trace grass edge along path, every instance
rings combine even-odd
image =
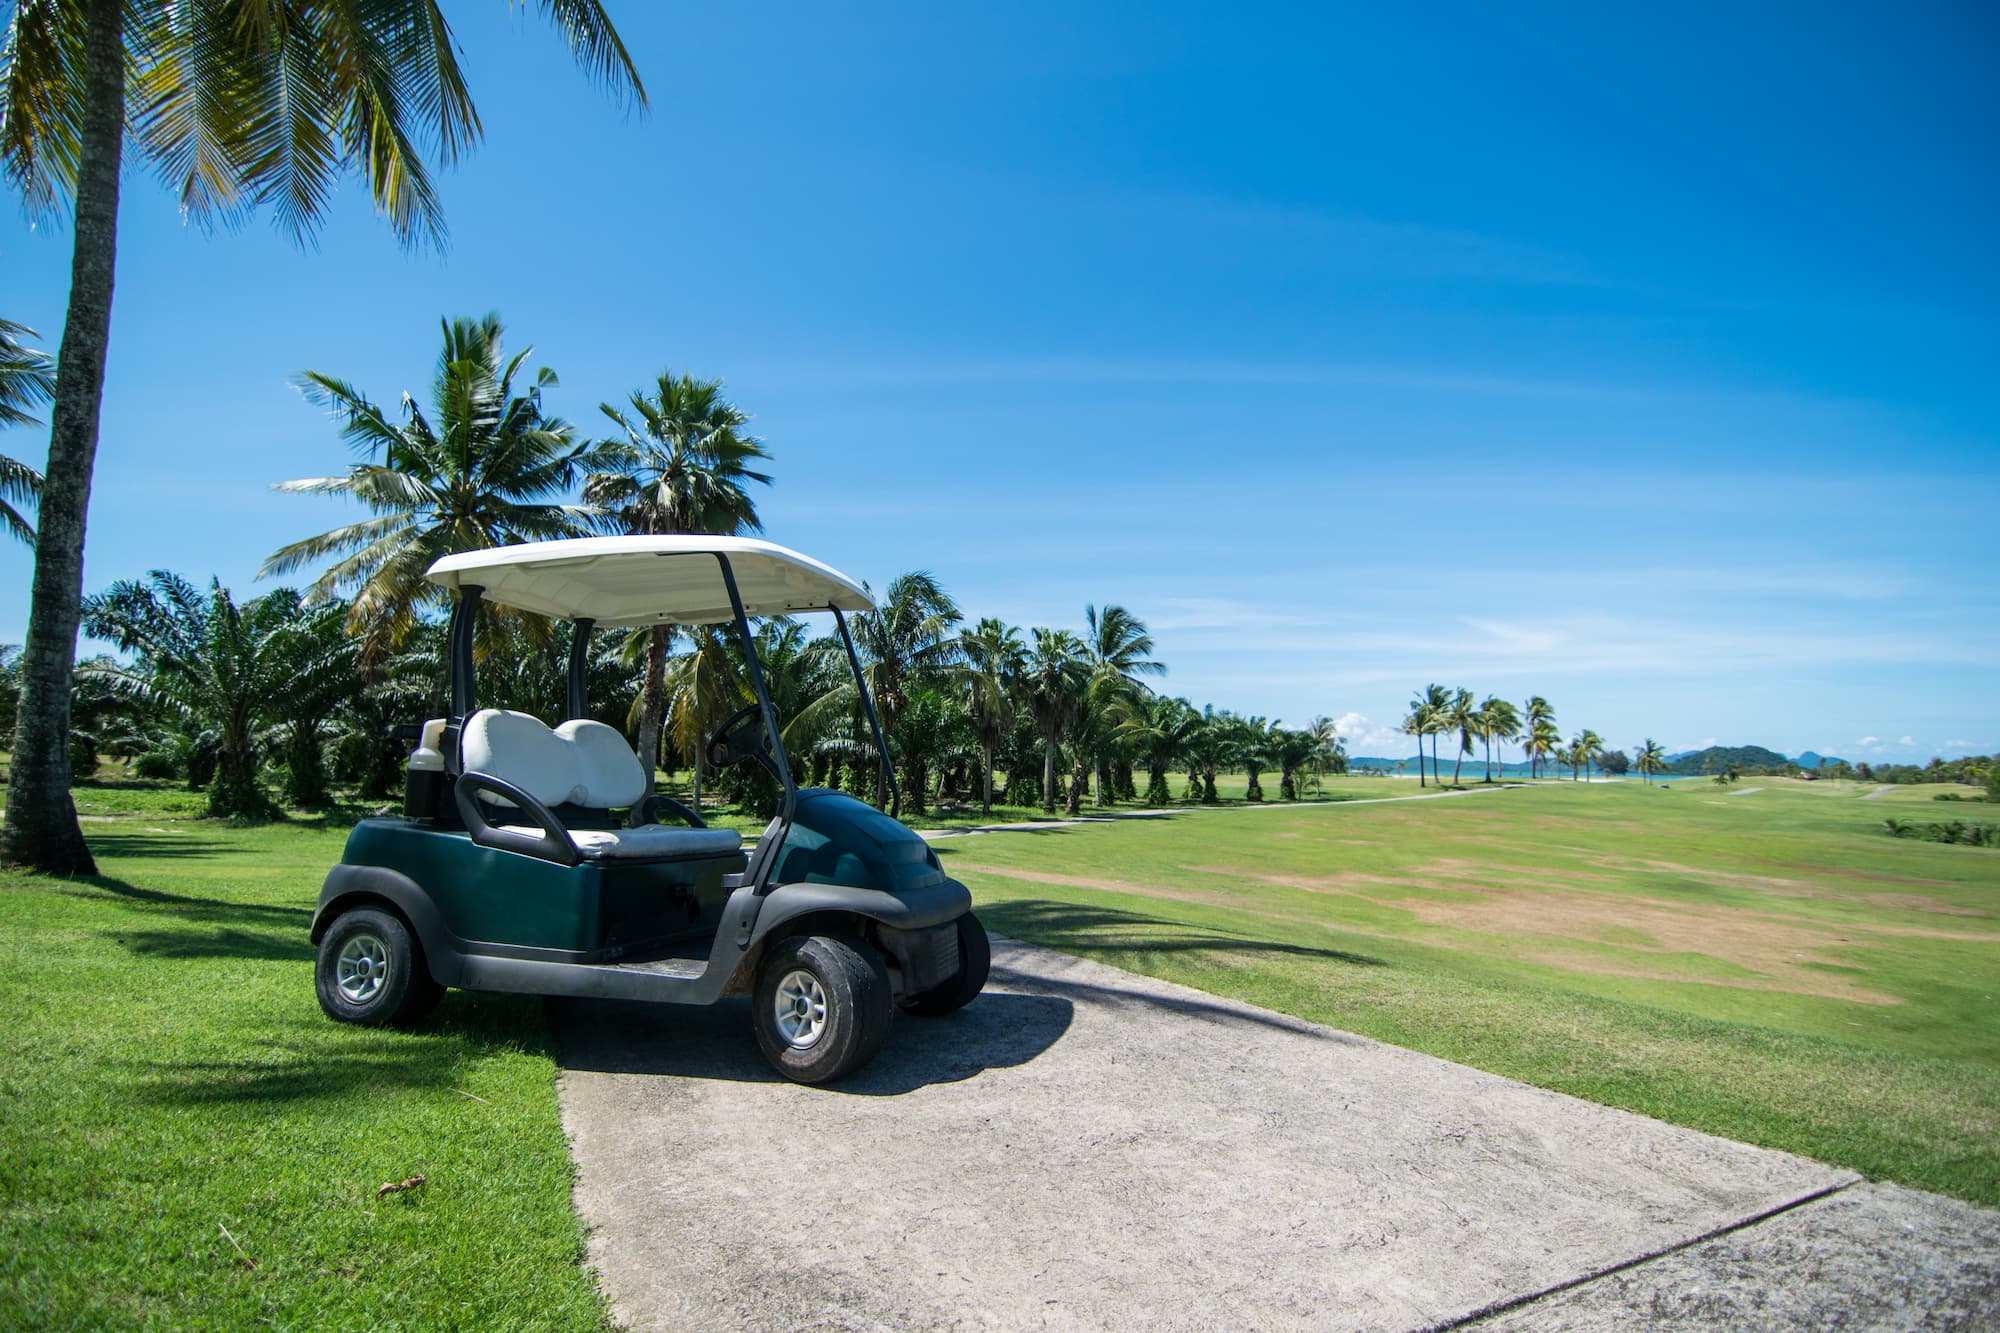
[[[318,886],[345,830],[255,829],[163,822],[148,831],[92,833],[106,875],[80,881],[0,874],[0,881],[0,1282],[0,1327],[608,1328],[606,1308],[585,1265],[585,1232],[571,1205],[572,1168],[556,1105],[556,1068],[539,1000],[454,993],[425,1027],[407,1034],[337,1025],[322,1017],[313,994],[307,925]]]

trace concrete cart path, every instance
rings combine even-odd
[[[1037,948],[996,940],[994,982],[976,1004],[946,1020],[903,1019],[878,1062],[832,1090],[779,1082],[755,1050],[744,1000],[701,1011],[570,1001],[553,1003],[562,1062],[561,1107],[579,1171],[575,1200],[592,1232],[588,1251],[619,1322],[646,1329],[1412,1329],[1454,1325],[1484,1314],[1504,1327],[1540,1327],[1542,1313],[1589,1329],[1685,1307],[1735,1325],[1849,1325],[1857,1311],[1963,1309],[1972,1323],[2000,1321],[2000,1216],[1921,1194],[1860,1185],[1853,1173],[1677,1128],[1294,1019]],[[1892,1292],[1890,1308],[1849,1298],[1876,1289]],[[1778,1290],[1815,1305],[1770,1304]]]

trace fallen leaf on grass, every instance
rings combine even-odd
[[[415,1189],[426,1184],[426,1178],[422,1175],[415,1175],[398,1182],[383,1183],[377,1190],[377,1199],[393,1194]]]

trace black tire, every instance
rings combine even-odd
[[[368,1026],[407,1026],[420,1020],[434,1008],[446,989],[431,977],[420,947],[403,921],[392,913],[375,908],[359,908],[344,913],[333,922],[321,940],[315,970],[316,992],[322,1010],[334,1020]]]
[[[901,1006],[905,1012],[920,1016],[933,1017],[950,1014],[970,1003],[982,992],[990,974],[990,945],[986,931],[973,913],[969,911],[957,919],[960,969],[950,980],[917,995],[905,997]]]
[[[775,1069],[793,1082],[814,1084],[836,1079],[866,1065],[879,1052],[888,1035],[895,1010],[887,970],[875,948],[857,939],[822,936],[794,936],[772,943],[760,964],[753,1002],[753,1025],[759,1046]]]

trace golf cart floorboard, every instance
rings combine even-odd
[[[603,965],[625,971],[637,972],[680,979],[694,979],[700,977],[705,971],[709,961],[705,958],[692,958],[673,957],[640,962],[622,962]]]

